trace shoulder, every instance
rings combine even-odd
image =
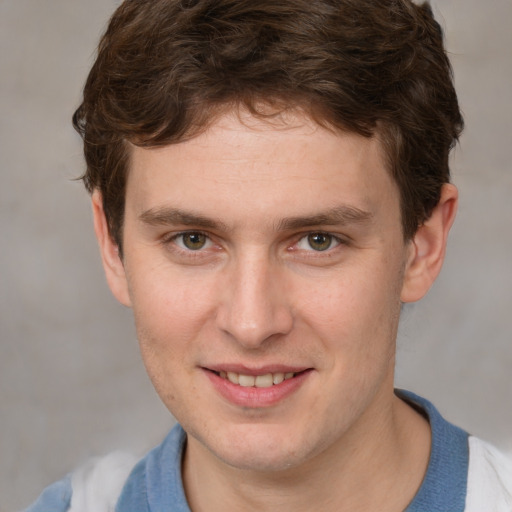
[[[488,512],[510,512],[512,508],[512,460],[493,446],[471,435],[468,440],[470,457],[469,461],[466,512],[480,512],[484,509]]]
[[[71,477],[68,476],[62,480],[53,484],[44,490],[35,503],[34,503],[23,512],[46,512],[50,511],[55,512],[64,512],[68,511],[70,505],[72,494]]]
[[[186,442],[186,435],[180,425],[176,424],[161,445],[155,448],[144,457],[134,468],[122,491],[115,510],[121,512],[147,512],[151,510],[171,510],[175,512],[190,512],[183,487],[181,475],[181,465],[183,452]]]
[[[71,477],[72,495],[70,506],[68,512],[86,512],[94,510],[96,512],[108,512],[114,509],[119,496],[128,477],[136,463],[136,459],[132,454],[116,452],[99,459],[92,460],[82,467],[75,471]]]
[[[115,510],[126,512],[130,511],[143,512],[149,509],[149,502],[160,510],[189,511],[185,496],[181,479],[181,459],[186,440],[186,434],[177,423],[160,446],[155,448],[139,461],[131,454],[116,452],[101,458],[91,460],[63,480],[47,488],[33,505],[24,512],[111,512]]]
[[[34,504],[23,512],[108,512],[113,510],[126,480],[136,462],[134,456],[124,453],[116,452],[102,458],[92,459],[62,480],[46,488]]]

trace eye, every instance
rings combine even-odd
[[[297,245],[298,249],[305,250],[311,250],[319,252],[322,252],[337,246],[341,243],[337,238],[330,234],[321,232],[317,232],[315,233],[311,233],[306,236],[302,237],[299,241]]]
[[[176,245],[182,249],[192,251],[198,251],[205,248],[209,247],[212,243],[208,236],[200,232],[186,232],[176,235],[174,238]]]

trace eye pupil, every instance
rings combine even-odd
[[[183,235],[183,242],[186,247],[191,250],[198,250],[204,247],[206,243],[206,236],[200,233],[188,233]]]
[[[330,248],[332,241],[332,236],[324,233],[313,233],[308,236],[308,242],[312,249],[319,251],[324,251]]]

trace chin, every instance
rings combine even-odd
[[[280,472],[291,469],[300,465],[305,460],[296,453],[284,452],[279,452],[273,451],[270,453],[266,450],[259,449],[247,450],[242,453],[220,453],[218,456],[224,463],[239,470],[263,473],[273,473]]]
[[[292,436],[289,428],[283,429],[283,426],[245,425],[232,429],[221,438],[216,437],[203,440],[199,438],[200,443],[207,448],[208,452],[227,465],[240,470],[267,473],[278,472],[297,467],[316,454],[320,449],[316,450],[310,445],[311,439],[307,436]]]

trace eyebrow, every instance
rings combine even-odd
[[[275,228],[279,231],[286,231],[316,226],[340,226],[350,224],[366,223],[373,218],[373,213],[351,206],[343,205],[326,210],[317,214],[285,218],[280,220]],[[227,225],[219,220],[208,217],[181,209],[166,207],[159,207],[150,209],[145,211],[139,216],[140,220],[149,225],[155,226],[178,225],[191,226],[223,231],[228,231]]]
[[[202,227],[207,229],[228,230],[225,224],[217,220],[194,213],[179,209],[166,207],[160,207],[158,208],[150,209],[143,212],[139,217],[146,224],[154,226],[167,225],[178,225]]]
[[[299,229],[307,227],[320,226],[341,226],[351,224],[367,223],[374,217],[371,212],[347,205],[343,205],[329,209],[314,215],[293,217],[282,219],[278,224],[278,230],[290,230]]]

